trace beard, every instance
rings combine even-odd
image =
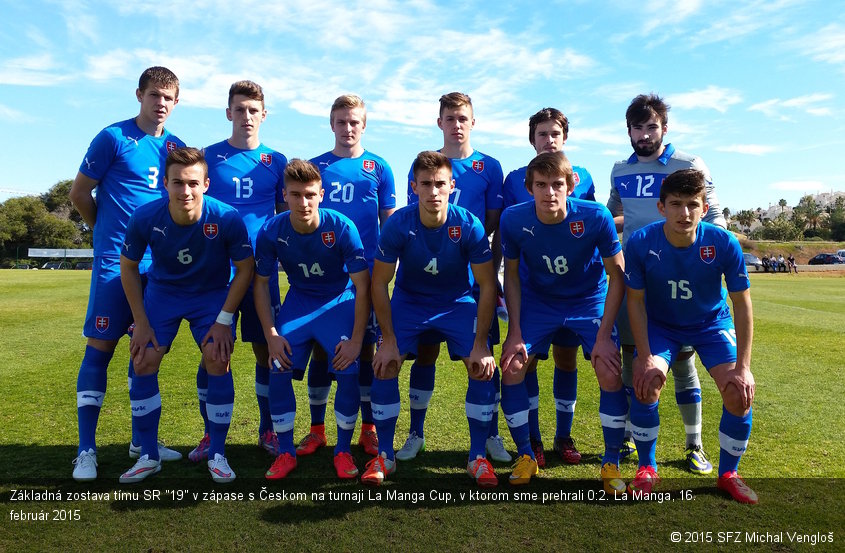
[[[637,143],[632,138],[631,144],[636,154],[641,157],[648,157],[656,153],[662,147],[662,136],[660,139]]]

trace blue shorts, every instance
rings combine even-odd
[[[241,338],[244,342],[253,343],[266,344],[266,340],[264,334],[262,326],[255,307],[253,291],[253,287],[251,284],[236,312],[233,327],[235,327],[239,319],[240,321]],[[275,318],[279,313],[281,305],[279,287],[278,272],[270,276],[269,283],[270,305]]]
[[[410,302],[394,296],[391,301],[394,331],[396,335],[398,348],[401,355],[416,355],[418,344],[432,344],[446,341],[450,356],[454,359],[469,357],[474,343],[477,323],[477,305],[474,300],[461,301],[446,307],[436,308],[415,302]]]
[[[727,363],[735,363],[737,358],[736,338],[734,325],[732,319],[727,318],[716,322],[708,327],[682,331],[677,329],[669,329],[656,323],[648,322],[649,345],[653,355],[657,355],[665,359],[670,366],[674,361],[683,345],[691,345],[697,353],[702,363],[708,371],[715,366]]]
[[[494,345],[500,344],[500,330],[498,318],[494,310],[490,328],[488,332],[488,336],[487,345],[492,353]],[[422,335],[419,341],[419,345],[427,345],[438,344],[446,339],[434,333],[430,333]],[[473,299],[477,302],[479,291],[476,286],[472,288]],[[453,354],[452,356],[453,360],[458,359]],[[477,307],[476,309],[476,316],[477,314]]]
[[[310,296],[289,291],[276,318],[277,332],[289,342],[292,352],[291,356],[294,378],[301,380],[307,367],[313,344],[318,343],[327,354],[330,361],[334,356],[335,348],[339,342],[351,336],[354,325],[355,309],[355,295],[352,289],[346,289],[339,295],[333,298]],[[357,374],[360,365],[356,362],[341,372],[345,374]],[[329,364],[329,373],[338,372]]]
[[[634,346],[635,343],[631,329],[627,309],[627,302],[623,299],[617,316],[616,325],[622,345]],[[680,351],[687,352],[693,351],[693,348],[686,344],[682,346]]]
[[[192,335],[198,346],[214,323],[228,295],[228,287],[201,293],[189,294],[176,293],[158,288],[148,286],[145,291],[144,300],[144,307],[151,326],[160,345],[169,347],[175,338],[183,318],[189,322]],[[235,340],[235,330],[232,324],[232,335]]]
[[[570,345],[577,346],[580,342],[585,360],[589,359],[604,312],[604,299],[578,302],[555,300],[547,297],[542,300],[529,293],[522,296],[520,316],[522,336],[529,354],[541,359],[547,359],[550,344],[561,345],[558,341],[568,340]],[[618,336],[614,325],[612,336],[618,347]],[[571,338],[578,340],[572,345]]]
[[[127,333],[129,327],[132,323],[133,317],[124,293],[120,278],[119,258],[105,257],[94,257],[87,310],[83,331],[83,337],[107,340],[118,340]],[[139,266],[142,276],[142,283],[146,283],[146,272],[150,264],[150,259],[142,259]]]

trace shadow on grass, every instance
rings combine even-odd
[[[286,526],[307,522],[342,521],[369,511],[378,516],[413,517],[422,512],[446,523],[453,517],[462,517],[477,510],[511,512],[513,508],[535,512],[578,513],[578,517],[619,518],[642,522],[645,517],[663,517],[661,525],[689,521],[684,512],[720,521],[724,524],[757,522],[761,528],[790,527],[825,531],[842,526],[840,503],[843,481],[835,479],[761,479],[748,482],[761,497],[761,505],[750,507],[736,504],[715,488],[715,478],[664,479],[653,495],[636,502],[627,496],[612,497],[604,493],[599,479],[572,479],[545,477],[543,471],[526,486],[508,485],[509,467],[496,465],[500,484],[494,488],[480,489],[465,472],[466,452],[446,450],[422,453],[415,461],[399,462],[396,473],[379,487],[364,486],[358,481],[341,481],[334,476],[332,448],[323,448],[313,455],[300,458],[298,467],[285,480],[269,481],[262,477],[273,458],[255,446],[233,445],[226,448],[229,461],[239,477],[230,485],[213,484],[203,463],[195,464],[186,459],[165,464],[161,472],[136,485],[121,485],[116,481],[120,473],[133,465],[124,445],[107,445],[98,450],[99,478],[91,483],[77,483],[70,478],[76,449],[68,446],[1,445],[0,450],[0,509],[9,510],[43,507],[99,504],[112,513],[173,512],[200,506],[204,508],[231,507],[254,513],[250,516],[267,523]],[[356,445],[352,450],[361,472],[368,458]],[[175,446],[185,455],[190,446]]]

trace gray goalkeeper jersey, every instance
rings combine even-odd
[[[703,219],[726,229],[726,222],[723,216],[708,168],[699,157],[687,154],[675,149],[672,144],[666,144],[664,151],[659,158],[646,162],[640,162],[636,154],[632,154],[627,160],[616,162],[611,173],[611,191],[607,206],[614,216],[624,215],[623,236],[623,248],[632,233],[648,224],[663,219],[657,208],[662,181],[668,175],[682,169],[696,169],[703,172],[706,180],[706,199],[710,209]]]

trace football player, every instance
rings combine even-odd
[[[253,247],[258,232],[265,221],[283,209],[283,172],[287,162],[286,156],[260,143],[259,130],[267,115],[262,87],[250,80],[234,82],[229,89],[226,117],[232,124],[232,133],[229,138],[204,149],[209,169],[210,186],[207,194],[236,208],[243,218]],[[278,455],[278,441],[272,428],[268,397],[269,373],[267,345],[255,309],[251,289],[245,295],[235,314],[235,325],[240,318],[241,338],[251,344],[255,358],[255,390],[259,411],[258,444],[274,457]],[[210,438],[206,405],[208,374],[201,363],[197,373],[197,389],[200,411],[205,423],[205,433],[198,446],[189,453],[189,460],[196,462],[207,459]],[[270,297],[274,311],[278,311],[280,304],[278,274],[270,276]]]
[[[471,98],[462,92],[452,92],[441,97],[437,123],[443,134],[443,146],[439,151],[451,160],[455,187],[449,199],[451,203],[466,209],[482,222],[485,233],[488,237],[495,232],[498,226],[502,208],[502,189],[503,175],[500,163],[495,159],[473,148],[470,139],[475,122]],[[397,459],[412,460],[425,446],[424,421],[434,388],[435,376],[435,363],[439,353],[439,344],[429,344],[422,340],[416,353],[416,358],[410,372],[410,430],[404,445],[397,453]],[[501,462],[509,462],[512,458],[505,449],[498,431],[498,406],[490,424],[486,450],[492,459]],[[419,199],[411,184],[414,176],[412,169],[408,178],[408,205],[415,203]],[[490,329],[490,349],[499,342],[498,322],[494,320]],[[493,377],[497,405],[499,400],[499,372],[497,367]]]
[[[579,464],[581,456],[571,436],[571,432],[577,395],[577,349],[580,343],[577,336],[567,329],[560,329],[552,341],[555,370],[553,380],[553,391],[556,407],[556,431],[553,446],[565,463]],[[569,122],[566,116],[559,110],[550,107],[541,109],[529,118],[529,141],[538,155],[545,152],[562,152],[568,136]],[[536,370],[536,356],[527,367],[524,380],[529,399],[529,427],[532,450],[539,468],[545,467],[545,455],[539,423],[539,386]],[[504,208],[509,207],[518,203],[535,201],[525,185],[526,166],[511,172],[506,177],[503,188]],[[584,167],[572,166],[574,187],[570,194],[574,198],[595,201],[595,189],[591,175]],[[499,232],[494,239],[500,240]]]
[[[547,358],[549,345],[561,330],[577,337],[594,368],[601,389],[599,412],[606,444],[600,470],[607,493],[624,493],[625,485],[619,470],[619,449],[623,440],[627,402],[621,379],[621,363],[614,322],[624,295],[623,258],[613,219],[606,207],[594,202],[570,197],[575,185],[572,168],[562,151],[540,153],[527,167],[525,184],[534,200],[507,208],[502,216],[501,227],[505,268],[505,296],[511,311],[507,338],[504,343],[501,363],[503,374],[502,409],[518,451],[518,458],[510,478],[511,484],[526,484],[539,469],[529,436],[529,396],[523,381],[528,366],[538,357]]]
[[[320,170],[328,207],[345,215],[354,223],[359,232],[371,271],[381,225],[393,213],[396,203],[394,178],[391,168],[384,159],[364,149],[361,140],[367,125],[367,113],[364,101],[358,95],[346,94],[335,99],[330,111],[330,126],[335,137],[334,149],[311,160]],[[310,454],[326,444],[324,420],[331,384],[326,353],[316,344],[308,372],[308,390],[311,419],[311,429],[297,447],[297,456]],[[361,429],[358,442],[369,455],[378,455],[377,437],[373,423],[370,399],[370,390],[373,378],[372,361],[378,330],[374,316],[371,316],[361,353],[359,372],[361,400]]]
[[[651,94],[634,97],[626,112],[628,133],[634,152],[627,160],[616,162],[611,173],[611,191],[607,206],[615,218],[617,229],[623,233],[623,250],[631,233],[647,224],[661,219],[656,202],[662,180],[668,175],[678,170],[692,168],[702,171],[706,181],[705,192],[709,209],[704,220],[722,227],[726,226],[708,169],[701,158],[679,151],[671,144],[663,142],[668,129],[668,105],[658,95]],[[691,348],[686,348],[673,360],[672,371],[675,383],[675,397],[681,413],[686,433],[686,455],[689,471],[698,474],[710,474],[712,466],[703,449],[701,438],[701,387],[694,361],[694,353]],[[632,362],[634,343],[628,322],[627,312],[623,303],[617,323],[623,350],[623,381],[630,395]],[[623,457],[635,451],[630,439],[630,428],[622,450]]]
[[[317,344],[332,355],[331,370],[337,385],[334,405],[338,437],[333,459],[337,476],[342,479],[354,479],[359,474],[349,449],[356,423],[360,399],[358,361],[371,309],[369,297],[370,274],[362,243],[355,225],[345,216],[335,211],[318,207],[325,196],[320,173],[314,164],[301,160],[292,160],[285,170],[285,199],[290,211],[274,216],[262,227],[256,244],[257,272],[255,283],[255,301],[269,347],[270,363],[274,364],[270,374],[270,405],[274,427],[279,439],[280,453],[266,474],[267,479],[285,478],[297,466],[297,452],[293,444],[293,430],[296,405],[292,384],[294,372],[304,372],[313,346]],[[283,266],[290,285],[280,312],[274,315],[269,296],[269,278],[278,272],[278,262]]]
[[[481,487],[492,487],[499,483],[485,453],[485,444],[495,406],[495,389],[492,380],[495,364],[488,345],[488,330],[494,316],[496,287],[490,246],[481,222],[468,211],[448,202],[455,187],[450,159],[440,152],[421,152],[414,161],[412,187],[419,201],[397,211],[386,223],[380,238],[373,271],[373,305],[383,337],[373,361],[375,377],[372,387],[373,414],[378,435],[380,454],[370,461],[361,479],[366,484],[377,485],[396,470],[393,440],[400,407],[398,376],[401,364],[408,355],[417,353],[420,343],[433,344],[445,340],[451,356],[463,360],[468,374],[466,411],[470,432],[468,473]],[[472,278],[479,285],[479,300],[475,300],[472,293]],[[396,281],[391,299],[387,288],[395,273]]]
[[[752,406],[755,390],[755,382],[750,367],[753,332],[753,320],[750,285],[740,245],[732,233],[701,220],[709,208],[706,197],[707,177],[701,170],[683,169],[668,175],[660,186],[658,208],[665,219],[648,225],[634,232],[629,238],[626,250],[626,274],[628,314],[636,346],[633,375],[634,392],[630,417],[639,458],[639,469],[629,487],[633,492],[650,493],[659,481],[656,470],[655,450],[659,429],[658,400],[670,366],[684,345],[693,345],[720,392],[724,404],[719,430],[720,453],[717,486],[741,503],[758,503],[757,495],[737,474],[738,464],[747,447],[752,425]],[[733,306],[734,321],[726,299],[729,294]],[[728,292],[722,286],[723,276]]]
[[[78,481],[92,481],[97,477],[96,428],[107,385],[107,368],[119,340],[127,331],[132,321],[132,314],[121,286],[119,269],[121,249],[129,217],[140,206],[167,195],[161,183],[161,172],[168,151],[185,145],[163,126],[178,102],[179,80],[173,72],[163,67],[150,67],[141,74],[135,94],[141,108],[136,117],[107,126],[92,141],[72,185],[69,197],[87,225],[93,229],[94,259],[87,312],[83,332],[88,341],[77,378],[78,454],[74,461],[73,478]],[[181,460],[181,453],[161,446],[159,452],[162,461]],[[129,450],[130,457],[139,458],[140,447],[134,430]],[[149,254],[142,258],[140,269],[144,274],[149,266]]]
[[[141,454],[135,465],[121,475],[120,483],[136,483],[161,470],[160,457],[156,444],[161,410],[158,375],[163,356],[168,352],[183,319],[188,321],[195,341],[202,352],[202,363],[208,373],[207,408],[210,440],[207,466],[213,480],[219,483],[230,482],[236,478],[225,456],[225,442],[231,419],[234,401],[234,386],[229,363],[234,344],[233,316],[251,282],[254,262],[251,245],[243,220],[234,208],[204,195],[209,186],[208,169],[201,151],[194,148],[181,148],[169,152],[166,161],[164,182],[168,197],[141,206],[130,218],[123,245],[120,266],[121,281],[134,318],[134,330],[129,344],[134,366],[130,394],[132,414],[140,441]],[[153,255],[146,288],[142,286],[139,263],[148,247]],[[229,283],[230,262],[234,264],[236,273]]]

